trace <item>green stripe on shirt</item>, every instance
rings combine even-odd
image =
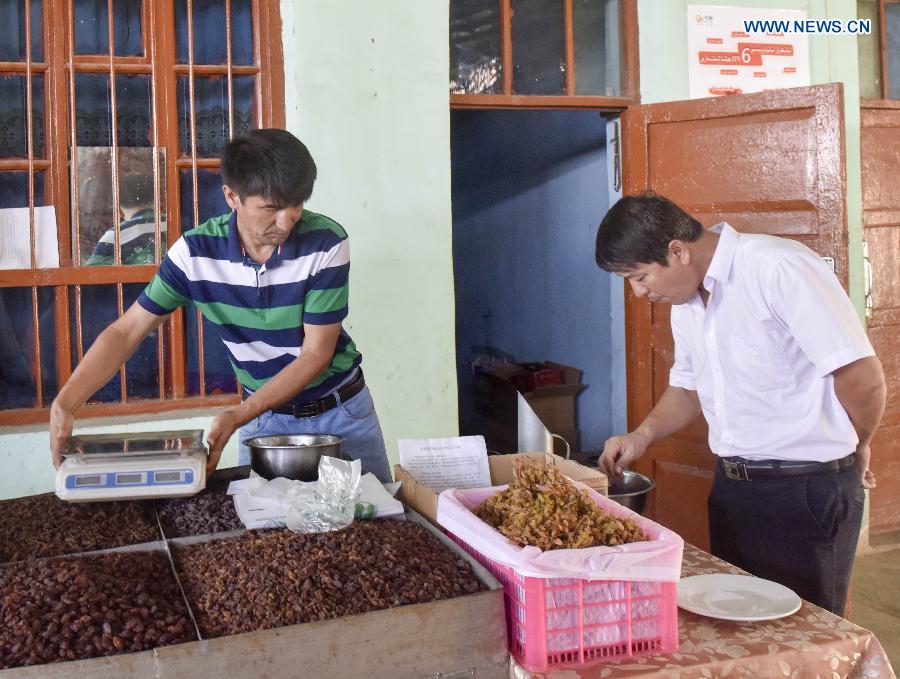
[[[320,290],[310,290],[306,295],[304,304],[306,312],[315,313],[324,313],[341,309],[347,306],[349,297],[349,286],[346,285],[339,288],[335,288]]]
[[[162,280],[159,276],[155,276],[145,290],[145,292],[150,299],[160,306],[171,311],[190,302],[190,300],[173,289],[169,284]]]
[[[194,302],[205,317],[212,322],[221,325],[226,324],[237,325],[247,328],[277,330],[297,327],[302,317],[303,309],[302,304],[281,307],[257,308],[259,309],[240,307],[218,302],[210,303]]]

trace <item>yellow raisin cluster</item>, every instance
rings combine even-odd
[[[601,510],[584,490],[579,491],[557,468],[518,460],[514,468],[514,480],[507,489],[487,499],[474,510],[475,514],[516,544],[535,546],[543,550],[590,547],[603,545],[610,546],[646,540],[646,536],[633,520],[614,517]]]

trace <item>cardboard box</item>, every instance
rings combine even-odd
[[[488,457],[492,485],[504,485],[513,482],[514,463],[517,459],[524,458],[559,468],[564,475],[582,483],[606,496],[608,483],[606,475],[597,469],[591,469],[571,460],[567,460],[557,455],[537,452],[506,455],[494,455]],[[407,505],[436,525],[436,520],[438,493],[429,487],[420,483],[399,464],[394,467],[395,480],[401,483],[399,498]]]
[[[516,365],[524,371],[512,377],[511,380],[521,392],[529,392],[539,388],[554,386],[558,386],[564,384],[564,378],[563,371],[559,368],[545,362],[538,362],[534,363],[519,363]]]
[[[499,367],[490,372],[479,372],[472,393],[473,413],[469,422],[467,434],[479,434],[484,436],[489,450],[502,453],[518,453],[518,422],[517,397],[519,392],[514,383],[516,379],[531,372],[528,368],[512,362]],[[573,367],[548,361],[542,364],[562,374],[562,384],[539,387],[532,391],[521,392],[545,427],[554,434],[578,430],[575,399],[585,386],[581,382],[582,371]]]

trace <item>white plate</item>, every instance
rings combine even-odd
[[[677,585],[678,607],[704,616],[733,621],[760,621],[781,618],[795,613],[801,606],[801,598],[787,587],[771,581],[749,576],[730,574],[706,574],[683,578]]]

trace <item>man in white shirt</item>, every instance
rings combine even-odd
[[[806,599],[840,615],[843,611],[862,516],[865,488],[876,487],[869,465],[869,444],[883,412],[886,392],[882,368],[850,301],[828,264],[803,244],[767,235],[739,233],[723,222],[705,231],[699,222],[663,196],[646,194],[622,198],[605,216],[598,230],[596,252],[599,267],[625,277],[636,296],[672,306],[671,321],[676,353],[668,387],[649,415],[633,432],[607,440],[600,460],[607,473],[615,476],[644,453],[648,446],[680,430],[702,412],[709,426],[709,446],[718,457],[713,487],[708,501],[711,552],[755,575],[782,583]]]

